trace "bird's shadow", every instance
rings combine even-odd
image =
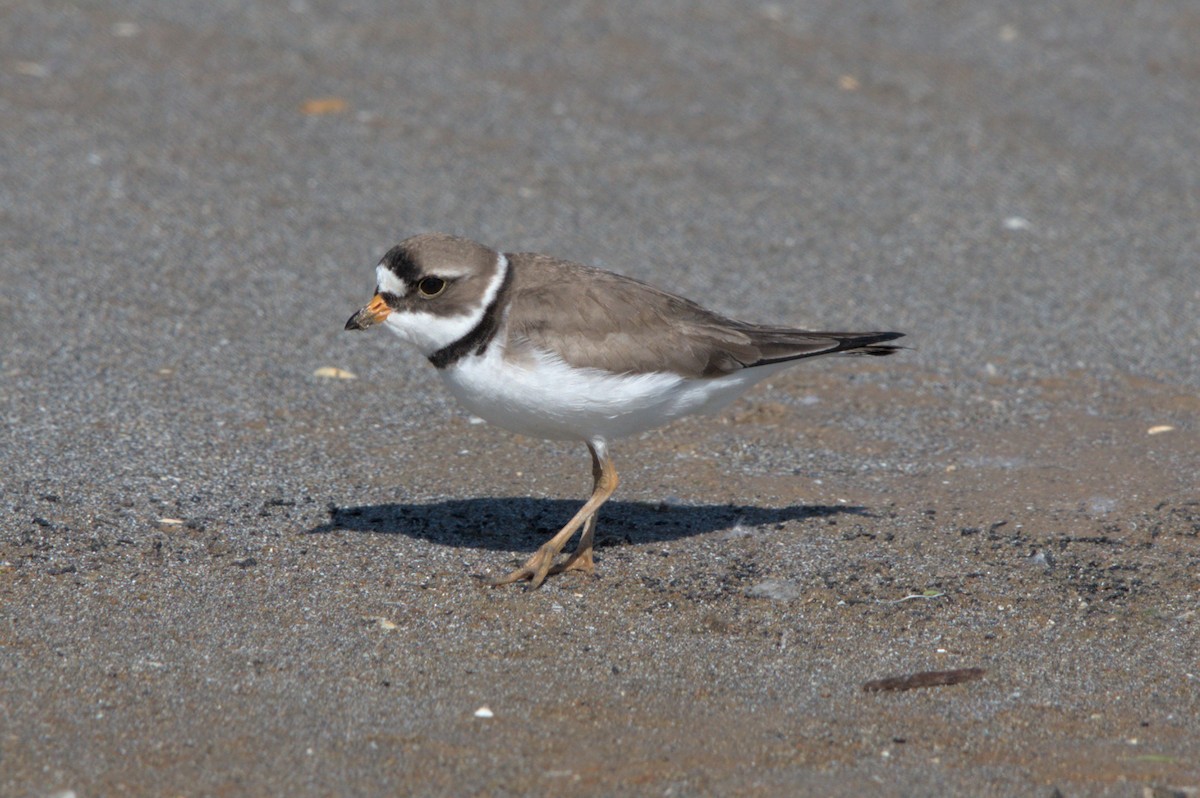
[[[422,504],[393,503],[329,508],[329,521],[306,531],[310,534],[350,531],[373,534],[401,534],[446,545],[509,551],[519,548],[536,548],[570,519],[583,503],[576,500],[511,497],[497,498],[452,499]],[[864,507],[841,505],[796,505],[779,508],[725,504],[690,505],[686,504],[609,501],[603,506],[597,532],[597,545],[662,542],[718,531],[769,526],[791,521],[847,515],[873,517]]]

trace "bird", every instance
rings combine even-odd
[[[501,428],[535,438],[584,442],[591,457],[593,492],[572,518],[519,567],[490,583],[497,586],[526,581],[536,590],[549,575],[577,571],[594,574],[593,544],[599,509],[616,491],[619,477],[608,447],[613,440],[656,428],[688,414],[715,412],[767,377],[809,358],[831,355],[889,356],[904,347],[889,343],[905,335],[898,332],[821,332],[730,319],[685,298],[621,274],[538,253],[504,253],[469,239],[442,233],[424,233],[409,237],[389,249],[375,268],[375,296],[346,321],[346,330],[364,330],[381,324],[413,346],[430,362],[448,390],[467,411]],[[575,550],[559,562],[564,546],[582,529]]]

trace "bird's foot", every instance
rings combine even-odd
[[[580,571],[591,576],[594,572],[594,563],[591,545],[584,549],[578,549],[569,556],[567,560],[551,567],[548,574],[558,574],[573,571]]]
[[[591,547],[576,550],[563,563],[553,564],[560,550],[548,546],[544,546],[536,552],[520,567],[500,578],[489,583],[492,588],[524,580],[530,581],[530,589],[538,589],[548,575],[555,575],[572,571],[580,571],[591,576],[594,571],[594,562]]]
[[[537,589],[552,570],[554,561],[562,547],[555,548],[547,544],[538,549],[523,565],[504,576],[491,582],[489,586],[496,587],[524,580],[529,580],[531,589]]]

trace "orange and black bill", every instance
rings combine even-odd
[[[345,330],[363,330],[380,323],[386,319],[391,310],[381,295],[376,294],[368,304],[359,310],[346,322]]]

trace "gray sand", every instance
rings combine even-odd
[[[646,795],[1196,795],[1200,788],[1200,245],[1200,16],[1192,2],[949,3],[563,3],[394,5],[380,2],[10,2],[0,25],[0,285],[0,795]],[[371,295],[373,264],[395,240],[425,229],[464,234],[503,249],[547,251],[665,285],[735,317],[815,327],[906,330],[912,349],[890,359],[812,361],[758,388],[727,411],[613,445],[623,485],[600,519],[597,577],[554,577],[539,591],[485,588],[568,519],[591,485],[586,451],[470,423],[422,360],[385,333],[343,334],[342,322]],[[959,667],[986,669],[980,680],[865,693],[870,680]],[[345,369],[355,380],[315,376],[320,368]]]

